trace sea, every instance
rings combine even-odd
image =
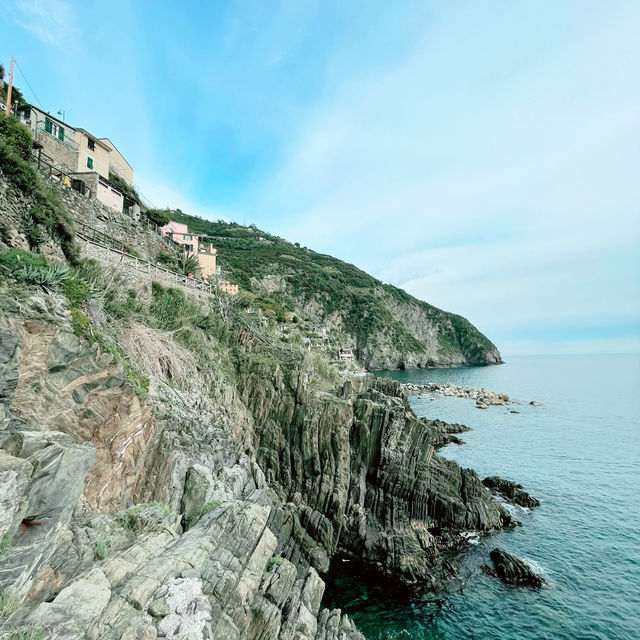
[[[351,616],[368,640],[490,640],[538,639],[561,640],[640,640],[640,355],[512,356],[501,366],[387,371],[378,374],[405,382],[445,381],[509,394],[514,404],[478,410],[473,400],[433,395],[434,399],[410,397],[411,404],[417,415],[465,424],[473,430],[459,435],[466,444],[446,446],[438,453],[476,471],[481,478],[494,474],[521,483],[528,492],[541,500],[541,506],[532,510],[517,508],[513,511],[523,526],[490,535],[473,536],[467,550],[458,558],[460,582],[454,589],[438,593],[381,582],[377,576],[340,559],[332,567],[323,606],[337,607]],[[540,589],[509,587],[482,572],[482,564],[490,564],[489,551],[497,546],[524,559],[545,577],[547,585]]]

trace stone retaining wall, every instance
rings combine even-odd
[[[126,279],[131,288],[138,290],[142,289],[146,290],[153,281],[167,287],[179,287],[205,300],[211,294],[207,291],[197,288],[197,281],[187,279],[187,278],[139,260],[132,256],[114,250],[102,245],[79,238],[79,244],[84,256],[95,259],[104,264],[111,270],[118,270]]]

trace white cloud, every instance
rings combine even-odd
[[[81,32],[76,22],[72,6],[63,0],[19,0],[15,2],[3,2],[4,14],[10,17],[17,25],[30,32],[45,44],[53,46],[65,52],[72,52],[77,48]]]
[[[455,36],[465,32],[453,17],[440,33],[418,44],[398,67],[384,74],[354,80],[318,109],[262,192],[263,210],[285,212],[277,232],[327,253],[335,253],[441,307],[464,314],[492,337],[521,326],[523,336],[534,328],[640,323],[640,296],[640,185],[635,174],[640,154],[640,90],[628,77],[640,54],[631,14],[611,12],[572,38],[561,38],[545,51],[535,43],[528,58],[511,62],[521,54],[517,31],[494,44],[491,34],[473,33],[463,47]]]

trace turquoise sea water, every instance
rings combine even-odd
[[[458,639],[583,639],[640,640],[640,359],[637,355],[589,356],[512,357],[503,366],[381,372],[385,376],[410,382],[445,381],[507,393],[522,404],[478,410],[472,400],[435,396],[437,400],[411,398],[416,414],[465,424],[474,430],[460,435],[466,444],[442,448],[439,453],[477,471],[481,478],[493,474],[521,482],[528,492],[542,500],[542,506],[532,511],[519,509],[516,514],[524,526],[482,538],[461,557],[462,587],[459,591],[435,594],[384,584],[338,560],[333,570],[324,605],[337,606],[351,615],[369,640]],[[480,571],[495,545],[535,563],[549,583],[541,590],[510,588]],[[539,406],[528,405],[530,399],[543,403]],[[508,413],[514,407],[520,414]]]

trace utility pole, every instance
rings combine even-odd
[[[12,89],[13,81],[14,63],[14,59],[12,56],[10,67],[10,75],[8,89],[7,94],[6,113],[7,117],[11,115],[11,109]]]

